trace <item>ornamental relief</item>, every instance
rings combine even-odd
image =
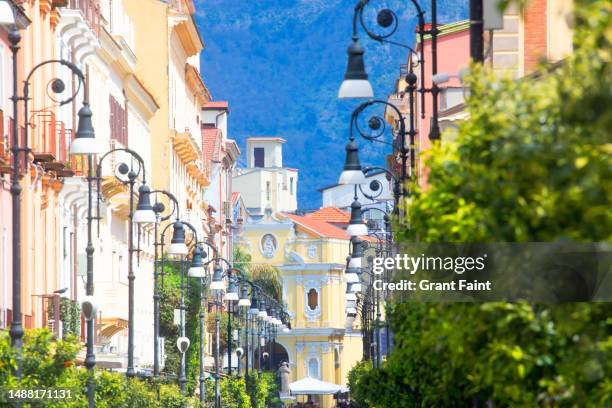
[[[321,315],[321,280],[307,280],[303,286],[304,290],[304,314],[308,322],[315,322],[320,319]]]
[[[267,258],[273,258],[278,248],[278,242],[275,236],[267,232],[261,239],[260,244],[260,250],[263,256]]]

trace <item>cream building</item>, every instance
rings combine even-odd
[[[136,73],[136,67],[140,53],[134,41],[134,25],[126,12],[123,0],[101,2],[97,8],[91,1],[60,9],[61,15],[58,26],[58,53],[65,59],[73,61],[86,74],[96,136],[101,149],[101,155],[115,148],[131,148],[142,158],[145,164],[137,181],[135,189],[141,184],[143,171],[150,180],[151,168],[151,136],[149,121],[159,108],[159,104]],[[125,367],[127,363],[128,279],[128,235],[129,189],[114,177],[119,163],[133,164],[132,157],[125,153],[113,153],[104,159],[100,195],[100,226],[94,225],[94,295],[100,304],[96,328],[97,364],[102,367]],[[66,287],[78,298],[85,296],[87,204],[86,166],[82,158],[72,158],[74,177],[66,178],[60,194],[59,211],[61,218],[59,248],[61,254],[60,275],[60,287]],[[135,365],[148,365],[152,363],[153,331],[149,323],[153,317],[152,294],[152,232],[135,226],[133,239],[136,247],[142,249],[133,264],[138,289],[135,294]],[[71,107],[63,107],[58,116],[66,137],[71,134],[65,130],[76,128]],[[70,76],[63,79],[69,84]],[[94,191],[94,206],[97,195]]]
[[[276,339],[277,347],[273,361],[278,363],[287,358],[291,371],[290,381],[294,382],[309,377],[346,387],[348,371],[362,358],[362,344],[361,333],[345,315],[345,297],[346,283],[344,279],[345,260],[349,249],[349,238],[343,229],[311,216],[300,216],[292,214],[272,213],[268,210],[263,216],[250,219],[243,227],[242,238],[236,243],[252,256],[252,263],[273,265],[280,270],[282,279],[282,295],[291,319],[292,330],[288,333],[280,333]],[[322,407],[333,407],[332,396],[319,397],[318,401]]]
[[[203,147],[201,129],[202,123],[202,108],[210,99],[210,94],[200,75],[200,54],[204,45],[194,19],[195,7],[191,0],[122,0],[127,14],[133,25],[133,39],[137,52],[135,71],[160,106],[149,122],[151,137],[151,156],[155,161],[149,179],[152,184],[152,189],[169,191],[177,198],[180,208],[180,218],[194,226],[200,237],[210,234],[208,205],[203,195],[210,182],[210,157],[206,157]],[[153,294],[147,290],[143,292],[142,303],[153,306]],[[160,194],[157,199],[165,204],[167,209],[173,206]],[[153,277],[153,267],[147,267],[141,272]],[[172,232],[169,228],[165,238],[166,243],[170,242]],[[153,344],[152,339],[145,346],[152,354]],[[143,321],[152,328],[152,318]],[[162,339],[161,350],[165,347]],[[151,236],[151,244],[155,239]]]
[[[233,180],[233,189],[241,194],[250,213],[255,214],[263,214],[268,207],[274,212],[287,211],[295,211],[297,207],[297,193],[298,169],[283,167],[283,155],[282,146],[286,141],[279,137],[252,137],[247,139],[247,168],[235,169]]]

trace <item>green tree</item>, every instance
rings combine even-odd
[[[87,405],[86,385],[90,374],[84,367],[76,367],[74,362],[78,352],[84,346],[76,338],[54,339],[52,333],[47,329],[26,330],[23,347],[23,355],[22,378],[19,388],[34,389],[62,389],[70,392],[70,398],[46,401],[44,407],[79,408]],[[95,382],[95,406],[101,408],[148,408],[183,407],[194,403],[188,399],[181,396],[176,384],[161,385],[161,400],[157,401],[157,387],[150,382],[138,379],[128,379],[122,374],[96,369],[93,371]],[[13,373],[16,364],[15,351],[10,345],[10,340],[7,332],[3,331],[0,335],[0,405],[4,404],[5,391],[10,388],[17,388],[17,380]],[[40,407],[39,403],[24,403],[23,408]]]
[[[612,237],[612,214],[609,210],[612,194],[612,146],[610,138],[612,95],[610,1],[576,1],[574,54],[555,67],[545,66],[534,76],[520,80],[500,79],[476,65],[467,79],[471,92],[466,104],[469,116],[459,127],[452,140],[447,138],[427,154],[428,186],[415,192],[406,207],[408,229],[396,231],[399,242],[516,242],[570,240],[583,242],[610,241]],[[529,407],[538,406],[578,406],[601,407],[612,405],[612,306],[608,303],[579,303],[556,305],[499,302],[479,304],[400,303],[388,305],[388,316],[395,335],[395,350],[379,370],[369,370],[359,365],[351,374],[351,391],[363,406],[391,408],[417,406],[471,406],[476,400],[491,401],[497,406]]]
[[[160,335],[165,338],[165,348],[166,356],[164,370],[166,374],[178,375],[180,370],[180,354],[176,346],[176,342],[179,336],[179,326],[174,324],[174,310],[179,308],[181,297],[181,271],[179,262],[167,262],[164,266],[164,284],[160,289]],[[191,342],[186,354],[186,365],[187,387],[188,393],[192,395],[197,385],[197,379],[199,375],[199,349],[200,337],[199,333],[200,291],[199,281],[185,276],[184,282],[185,288],[185,333]]]

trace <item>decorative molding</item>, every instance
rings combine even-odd
[[[279,333],[278,336],[287,337],[303,337],[314,336],[335,336],[339,337],[348,336],[349,332],[346,332],[346,328],[292,328],[289,333]]]
[[[309,276],[303,286],[304,296],[304,314],[306,318],[309,322],[315,322],[320,319],[321,315],[321,287],[322,279],[315,279]],[[317,294],[317,304],[314,310],[311,309],[308,303],[308,294],[313,288]]]
[[[314,275],[305,275],[301,274],[299,275],[284,275],[283,277],[286,279],[294,279],[300,283],[304,280],[317,280],[321,282],[321,284],[328,284],[334,282],[342,282],[343,276],[334,274]],[[279,269],[284,270],[280,266]]]
[[[273,258],[278,250],[278,239],[275,235],[270,233],[267,233],[263,235],[259,241],[259,249],[262,255],[267,258]],[[264,240],[266,241],[264,245]]]
[[[333,263],[307,263],[299,265],[292,264],[279,266],[279,268],[284,270],[291,271],[311,270],[320,271],[341,271],[344,269],[344,265]]]
[[[318,246],[315,244],[310,244],[308,247],[307,251],[307,255],[309,259],[316,259],[318,254]]]

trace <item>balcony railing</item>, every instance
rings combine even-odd
[[[69,153],[71,144],[74,139],[74,133],[72,129],[68,128],[64,122],[56,119],[55,114],[51,111],[43,111],[35,112],[32,128],[35,142],[33,149],[34,155],[34,160],[42,165],[46,171],[54,171],[59,177],[68,177],[76,175],[85,175],[87,170],[85,157],[80,156],[72,157]]]
[[[99,35],[102,22],[101,11],[97,1],[95,0],[69,0],[67,8],[71,9],[80,10],[92,30],[98,35]]]

